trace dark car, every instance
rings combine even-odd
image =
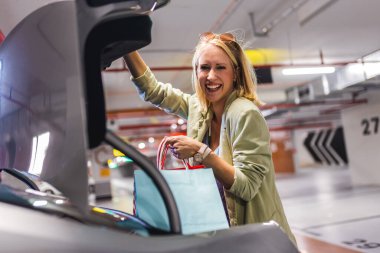
[[[106,128],[106,117],[101,71],[126,53],[139,49],[149,44],[151,40],[151,21],[149,13],[168,4],[168,0],[77,0],[52,3],[37,10],[20,22],[10,33],[0,47],[0,165],[1,171],[0,198],[0,252],[7,252],[267,252],[298,252],[294,246],[278,226],[274,223],[249,225],[194,235],[182,235],[180,219],[174,198],[165,180],[150,160]],[[131,215],[120,211],[88,205],[88,179],[86,152],[98,146],[104,142],[126,154],[150,176],[162,195],[169,215],[170,232],[162,231]],[[60,194],[54,195],[41,191],[41,181],[50,184]],[[40,183],[36,184],[30,174],[38,178]]]

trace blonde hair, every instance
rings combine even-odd
[[[208,38],[201,37],[195,49],[192,62],[193,71],[192,76],[192,81],[196,93],[201,103],[202,109],[206,111],[210,104],[210,103],[207,99],[205,94],[201,87],[197,77],[197,70],[199,58],[205,47],[210,44],[214,45],[222,49],[228,56],[233,66],[234,72],[236,79],[234,82],[234,88],[237,92],[238,97],[244,97],[254,102],[258,107],[264,103],[258,98],[256,91],[257,87],[257,79],[253,68],[242,48],[232,35],[228,34],[232,39],[223,39],[223,34],[219,34],[207,33]]]

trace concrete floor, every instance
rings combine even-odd
[[[351,182],[350,174],[348,168],[319,168],[298,170],[296,174],[292,175],[277,175],[277,184],[283,203],[288,220],[297,238],[300,250],[306,252],[380,252],[380,186],[362,186],[354,187]],[[321,251],[321,247],[330,247],[332,248]]]

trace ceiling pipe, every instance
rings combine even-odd
[[[349,99],[347,100],[317,100],[308,102],[294,103],[284,103],[272,104],[264,105],[259,108],[262,110],[266,110],[274,108],[281,109],[288,109],[301,107],[305,106],[322,105],[355,105],[367,103],[367,99]]]
[[[325,109],[327,110],[322,110],[320,111],[320,115],[333,114],[341,111],[342,110],[349,108],[356,105],[360,104],[362,103],[354,103],[350,104],[343,104],[339,106],[333,108]]]
[[[294,124],[301,125],[308,123],[312,123],[331,122],[340,118],[340,113],[339,115],[331,114],[327,114],[325,115],[317,115],[309,117],[288,118],[280,118],[272,119],[267,121],[269,126],[269,127],[280,126],[285,126],[290,124]]]
[[[315,123],[317,124],[313,124],[295,125],[288,126],[274,127],[269,127],[269,131],[271,132],[280,131],[290,131],[298,129],[318,128],[331,128],[333,125],[330,123]]]
[[[250,22],[252,27],[253,35],[257,37],[267,37],[270,31],[274,29],[276,26],[280,24],[291,15],[295,12],[306,3],[310,0],[299,0],[294,2],[289,6],[288,6],[284,9],[278,14],[271,17],[271,21],[264,25],[262,27],[259,32],[257,29],[254,17],[254,12],[249,12]]]
[[[170,115],[168,114],[162,110],[159,109],[154,107],[150,107],[146,108],[138,108],[130,109],[116,110],[108,111],[107,114],[107,119],[110,120],[114,119],[131,118],[145,117],[162,116],[166,116]]]
[[[342,62],[336,62],[325,64],[272,64],[254,65],[252,66],[256,69],[263,68],[276,68],[295,67],[303,67],[330,66],[344,66],[348,64],[355,63],[362,63],[359,61],[344,61]],[[151,67],[149,68],[153,71],[190,71],[192,70],[192,66],[171,66],[163,67],[157,66],[159,67]],[[106,72],[129,72],[129,70],[125,67],[121,68],[109,68],[103,71]]]
[[[253,35],[256,37],[267,37],[270,30],[269,29],[265,27],[260,31],[258,31],[255,23],[254,14],[253,12],[249,12],[248,14],[250,19],[250,22],[252,27]]]
[[[277,126],[269,126],[269,131],[285,131],[297,129],[311,128],[332,127],[333,124],[330,122],[320,122],[322,123],[315,122],[312,123],[308,122],[289,122],[285,125]],[[124,126],[120,126],[118,131],[116,132],[120,133],[139,129],[156,128],[160,128],[164,126],[164,124],[160,125],[161,124],[153,124],[151,125],[142,125]],[[155,137],[165,135],[183,135],[187,132],[184,130],[177,130],[173,132],[168,130],[169,131],[165,131],[160,134],[156,134]],[[140,135],[137,137],[132,137],[128,138],[131,142],[131,140],[140,139],[147,139],[147,138],[152,136],[152,134],[147,133],[144,137]]]
[[[132,130],[146,128],[154,128],[169,127],[169,128],[174,124],[172,123],[152,123],[148,124],[144,124],[126,125],[122,125],[117,128],[122,131],[125,130]]]
[[[323,122],[325,123],[319,123],[301,124],[303,125],[295,124],[291,125],[279,126],[278,127],[274,126],[269,127],[269,131],[273,132],[278,131],[289,131],[297,129],[301,129],[320,128],[329,128],[333,127],[333,124],[328,122]],[[166,136],[171,135],[169,136],[185,135],[187,131],[178,131],[174,132],[167,132],[155,135],[156,138],[160,137],[160,138],[165,135]],[[134,137],[129,137],[128,140],[129,141],[145,140],[154,135],[150,134],[147,134],[145,135],[141,135]],[[121,133],[125,131],[126,130],[121,130],[117,133]]]
[[[307,102],[295,103],[287,103],[267,104],[259,107],[262,110],[267,110],[275,108],[278,109],[286,109],[297,108],[306,106],[321,105],[334,105],[351,106],[356,105],[363,104],[367,103],[367,99],[348,99],[346,100],[320,100]],[[142,117],[163,116],[167,116],[167,113],[157,108],[153,107],[149,107],[145,108],[141,108],[118,110],[107,111],[107,119],[110,120],[114,119],[133,118]]]
[[[222,26],[232,15],[236,10],[239,5],[244,1],[241,0],[232,0],[224,10],[223,12],[210,28],[209,31],[215,31],[219,30]]]

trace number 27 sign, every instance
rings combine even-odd
[[[362,128],[363,132],[362,130],[363,135],[368,136],[366,135],[371,135],[378,134],[379,126],[379,117],[377,116],[373,117],[367,118],[362,119],[361,124]]]

